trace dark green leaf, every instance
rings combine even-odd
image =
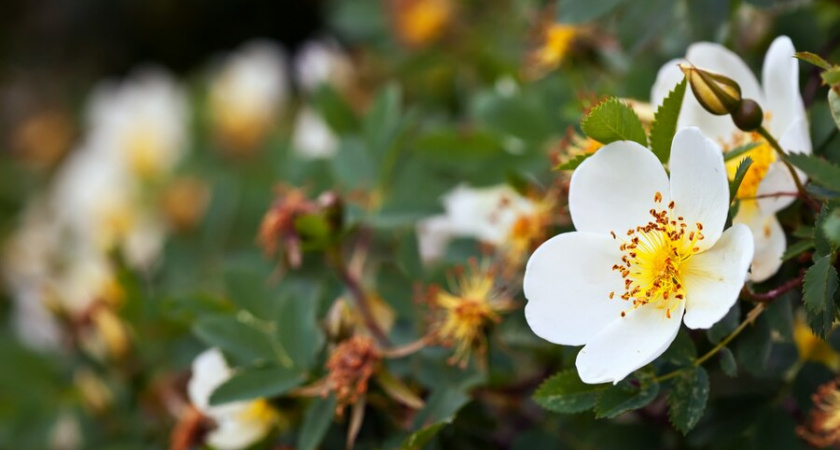
[[[720,365],[722,370],[727,376],[732,377],[737,376],[737,363],[734,355],[731,350],[727,347],[723,347],[719,353]]]
[[[833,210],[829,213],[826,213],[824,220],[821,221],[821,230],[823,235],[828,241],[832,250],[836,250],[840,245],[840,210]],[[826,210],[829,208],[825,207],[822,209]]]
[[[636,375],[632,375],[623,381],[614,386],[612,386],[598,395],[594,410],[597,418],[610,418],[615,417],[625,412],[641,408],[645,406],[655,399],[659,392],[660,385],[650,374],[642,373]]]
[[[782,256],[782,261],[787,261],[796,257],[814,248],[814,240],[810,239],[799,241],[788,246]]]
[[[693,341],[688,333],[684,330],[680,330],[676,338],[663,355],[663,359],[674,365],[681,366],[691,364],[697,356],[697,352]]]
[[[325,398],[316,398],[309,406],[306,411],[297,440],[296,448],[299,450],[313,450],[317,448],[323,439],[334,416],[337,403],[336,399],[333,394]]]
[[[741,184],[749,169],[753,162],[752,158],[746,156],[739,164],[737,168],[734,176],[732,180],[729,187],[730,191],[730,203],[734,200],[736,196]]]
[[[760,376],[764,374],[768,363],[772,346],[772,335],[768,319],[763,315],[758,317],[753,324],[744,331],[735,342],[735,351],[737,359],[744,370],[754,375]]]
[[[445,427],[451,422],[451,418],[450,420],[439,422],[425,427],[413,433],[404,440],[400,448],[403,450],[421,450]]]
[[[581,163],[594,154],[595,153],[588,153],[584,154],[578,155],[570,159],[565,162],[558,165],[553,169],[557,170],[573,170],[580,166]]]
[[[824,69],[828,69],[831,68],[831,64],[821,57],[811,52],[804,51],[800,52],[796,52],[794,56],[799,59]]]
[[[804,279],[803,302],[805,306],[809,324],[814,333],[825,338],[831,329],[834,320],[835,310],[834,296],[838,286],[838,274],[832,263],[832,255],[825,255],[816,261],[816,263],[807,270]]]
[[[726,336],[736,329],[740,321],[740,307],[738,302],[736,302],[722,319],[716,323],[707,331],[707,335],[710,342],[714,344],[718,343]]]
[[[674,427],[684,434],[688,433],[699,421],[705,410],[709,395],[709,382],[707,372],[700,366],[685,371],[674,380],[673,386],[667,397],[669,408],[669,418]]]
[[[557,21],[563,23],[586,23],[597,19],[609,13],[627,0],[604,0],[595,2],[584,0],[564,0],[559,6],[557,14]]]
[[[313,104],[318,111],[332,130],[339,134],[345,134],[353,132],[359,128],[359,121],[352,109],[336,90],[328,84],[324,84],[320,88],[316,90],[313,99]]]
[[[609,384],[601,384],[595,385],[582,383],[575,369],[570,369],[558,373],[544,381],[534,394],[533,398],[540,406],[551,411],[561,413],[578,413],[592,408],[596,402],[597,394],[609,388]]]
[[[669,94],[664,100],[662,104],[657,108],[654,120],[650,130],[650,141],[651,149],[661,162],[666,163],[669,161],[672,141],[677,129],[677,124],[686,88],[686,81],[684,78]]]
[[[283,343],[289,356],[297,368],[307,370],[315,364],[317,355],[324,343],[323,333],[317,322],[317,315],[320,298],[323,292],[323,287],[320,283],[304,278],[298,279],[287,277],[283,282],[288,296],[281,298],[276,318],[276,340]]]
[[[246,368],[238,371],[229,379],[215,390],[210,397],[210,404],[215,405],[238,401],[250,400],[258,398],[268,398],[281,395],[289,390],[298,386],[304,381],[304,377],[301,373],[286,367],[271,366],[267,367],[256,367]]]
[[[209,346],[217,347],[240,363],[248,364],[261,360],[270,360],[288,362],[281,349],[275,347],[269,335],[258,327],[256,318],[241,310],[235,317],[214,315],[200,318],[194,325],[193,330],[196,336]]]
[[[622,140],[630,140],[647,147],[647,138],[642,123],[634,111],[627,105],[616,98],[610,98],[592,109],[581,123],[581,129],[587,136],[604,144]]]
[[[724,161],[730,161],[739,157],[743,155],[759,145],[759,142],[752,142],[737,147],[729,151],[724,154]]]
[[[788,157],[791,163],[806,173],[811,179],[815,183],[826,188],[836,191],[840,191],[840,167],[830,162],[814,156],[796,153],[790,153]],[[840,107],[840,102],[837,106]]]

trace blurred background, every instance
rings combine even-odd
[[[792,313],[787,309],[761,333],[783,349],[761,360],[750,346],[736,353],[746,376],[734,380],[715,373],[721,395],[697,430],[686,438],[669,426],[663,402],[629,419],[597,422],[591,415],[557,416],[539,409],[529,398],[545,377],[574,363],[574,350],[550,345],[533,335],[522,316],[521,276],[530,251],[548,236],[571,229],[564,201],[569,175],[554,166],[598,147],[579,134],[582,113],[608,94],[627,99],[644,122],[652,120],[651,89],[660,68],[696,41],[720,42],[741,56],[759,76],[765,50],[776,36],[789,35],[797,48],[840,62],[840,2],[829,0],[560,0],[325,0],[321,1],[145,0],[87,1],[5,0],[0,17],[0,237],[3,243],[0,305],[0,449],[264,448],[268,449],[373,448],[807,448],[794,431],[817,386],[834,375],[825,365],[806,366],[800,379],[782,381],[785,370],[796,362]],[[424,343],[414,354],[376,366],[389,376],[371,383],[368,403],[343,415],[332,412],[355,403],[339,396],[331,357],[364,321],[350,304],[360,288],[372,300],[375,319],[394,346]],[[505,303],[475,334],[432,343],[422,340],[446,309],[427,299],[453,286],[476,259],[494,264]],[[249,379],[225,399],[267,399],[266,427],[232,421],[195,394],[196,357],[210,347],[219,348],[237,375],[275,368],[274,385]],[[840,145],[817,68],[800,62],[800,82],[817,154],[840,158]],[[485,187],[503,193],[484,216],[452,194]],[[233,422],[242,441],[207,443],[208,429]],[[795,390],[796,414],[783,414],[775,396],[783,384]],[[771,412],[738,422],[728,404]],[[466,210],[464,227],[436,219]],[[349,383],[367,393],[367,378]],[[485,220],[495,227],[475,229],[473,222]],[[779,278],[797,271],[787,266]]]

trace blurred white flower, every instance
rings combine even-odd
[[[88,132],[87,141],[90,149],[96,153],[98,158],[112,160],[113,164],[125,166],[134,175],[143,178],[153,178],[169,173],[185,154],[187,147],[189,110],[186,96],[181,86],[167,73],[158,69],[144,69],[134,73],[131,77],[121,83],[103,82],[95,89],[88,106]]]
[[[728,176],[733,177],[738,164],[747,156],[754,160],[737,194],[741,204],[734,222],[748,225],[752,231],[756,250],[750,277],[752,281],[763,281],[775,274],[781,265],[781,258],[786,246],[785,234],[775,214],[794,202],[796,189],[792,176],[778,159],[773,148],[756,133],[744,132],[736,128],[729,116],[714,116],[704,109],[689,90],[685,97],[679,120],[679,127],[696,126],[707,136],[718,142],[726,152],[743,145],[753,143],[759,144],[751,150],[727,162]],[[774,40],[765,57],[761,86],[747,65],[735,54],[718,44],[702,42],[690,45],[685,60],[697,67],[722,74],[735,80],[740,86],[743,98],[753,99],[761,106],[765,114],[765,126],[786,151],[810,154],[812,150],[807,118],[799,89],[798,60],[794,58],[795,49],[789,37],[781,36]],[[652,91],[652,102],[658,105],[684,76],[676,65],[684,60],[672,60],[660,69]],[[800,171],[800,180],[806,177]]]
[[[430,217],[419,222],[417,226],[417,231],[421,258],[425,261],[431,261],[441,257],[449,240],[453,237],[470,237],[494,246],[503,246],[510,237],[514,226],[520,217],[534,214],[538,209],[538,205],[533,201],[521,195],[508,185],[501,185],[484,188],[473,188],[461,184],[443,197],[444,214]]]
[[[235,52],[225,57],[221,64],[216,70],[210,83],[210,110],[217,130],[225,144],[241,150],[247,150],[257,145],[265,136],[286,104],[289,94],[289,79],[285,53],[279,45],[269,41],[258,40],[247,43]]]
[[[305,106],[300,109],[297,115],[294,126],[292,138],[292,145],[294,150],[302,156],[309,158],[327,158],[331,157],[336,153],[338,146],[338,139],[323,118],[309,107]]]
[[[118,248],[132,267],[148,267],[154,260],[162,247],[166,230],[158,211],[143,198],[140,183],[120,166],[100,157],[101,152],[95,147],[81,147],[67,160],[56,176],[52,191],[52,206],[59,221],[67,226],[71,233],[69,238],[79,241],[80,245],[90,245],[105,253]]]
[[[576,231],[560,234],[542,244],[528,261],[523,284],[526,299],[525,317],[533,331],[545,340],[564,345],[585,345],[575,361],[581,380],[587,383],[618,382],[661,355],[675,338],[683,320],[690,329],[709,328],[727,313],[742,289],[753,254],[753,241],[749,228],[742,224],[723,231],[729,207],[728,185],[721,149],[694,128],[681,129],[673,139],[669,178],[657,157],[648,149],[627,140],[608,144],[582,163],[572,175],[568,204]]]
[[[214,390],[225,382],[233,375],[219,349],[214,348],[205,351],[194,360],[192,367],[192,375],[187,388],[190,401],[202,413],[215,421],[216,427],[207,436],[207,444],[221,450],[234,450],[248,447],[266,435],[277,420],[277,413],[264,399],[236,402],[215,406],[209,405],[210,397]]]
[[[324,84],[328,84],[339,90],[346,88],[352,75],[353,67],[350,60],[337,43],[329,39],[307,41],[297,52],[294,59],[294,67],[297,84],[307,91],[314,91]]]

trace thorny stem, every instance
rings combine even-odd
[[[339,277],[350,292],[356,306],[363,318],[365,325],[379,344],[383,347],[389,347],[389,339],[376,320],[371,309],[368,298],[357,279],[350,273],[339,248],[329,253],[335,270]]]
[[[766,292],[760,293],[754,292],[745,285],[742,291],[742,295],[752,301],[759,303],[770,303],[781,295],[801,285],[804,277],[804,274],[803,274],[782,284],[776,288]]]
[[[759,303],[749,312],[743,322],[734,330],[710,350],[708,352],[694,360],[690,367],[696,367],[701,365],[716,354],[725,347],[749,325],[753,323],[764,310],[766,307],[766,303]],[[678,376],[688,368],[681,368],[655,378],[655,382],[661,382]]]

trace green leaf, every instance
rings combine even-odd
[[[832,87],[832,93],[839,83],[840,85],[840,66],[834,66],[821,73],[821,77],[826,84]],[[831,97],[829,97],[829,101],[831,101]],[[832,106],[832,110],[834,109]]]
[[[739,163],[732,181],[730,181],[730,203],[735,200],[738,190],[746,175],[753,161],[750,157],[746,157]]]
[[[736,329],[740,321],[740,307],[738,302],[736,302],[722,319],[713,325],[707,332],[707,336],[710,342],[714,344],[718,343],[726,336]]]
[[[737,377],[737,363],[734,355],[728,347],[724,347],[720,350],[719,355],[720,363],[722,371],[729,377]]]
[[[401,105],[402,101],[402,93],[400,87],[396,84],[389,84],[378,93],[371,108],[364,119],[363,128],[366,143],[373,159],[379,161],[390,148],[398,134],[403,118]]]
[[[587,136],[604,144],[622,140],[628,140],[636,142],[647,147],[647,138],[640,119],[630,107],[616,98],[610,98],[593,108],[581,123],[581,129]]]
[[[803,301],[806,311],[809,324],[814,333],[821,337],[825,338],[830,331],[834,320],[835,312],[834,296],[838,287],[838,274],[832,263],[832,255],[825,255],[818,260],[807,271],[804,278]]]
[[[417,410],[421,409],[424,405],[423,400],[400,380],[395,377],[387,370],[380,370],[377,376],[377,381],[380,387],[394,400],[410,408]]]
[[[840,129],[840,96],[835,88],[830,89],[827,97],[831,115],[838,129]]]
[[[586,23],[597,19],[609,13],[627,0],[601,0],[596,2],[585,0],[565,0],[558,6],[557,21],[561,23]]]
[[[273,397],[281,395],[293,388],[298,386],[306,379],[300,372],[281,366],[269,366],[267,367],[253,367],[240,370],[213,392],[210,398],[210,405],[217,405],[231,402]]]
[[[283,283],[287,295],[279,301],[276,319],[275,339],[282,343],[294,365],[303,370],[308,370],[315,365],[318,353],[324,344],[325,339],[322,330],[317,321],[318,306],[324,290],[321,282],[302,277],[296,278],[288,274]]]
[[[258,361],[273,360],[277,361],[288,362],[287,357],[275,347],[269,334],[256,327],[252,316],[241,310],[235,317],[216,315],[202,317],[193,325],[193,331],[196,336],[210,347],[217,347],[239,363],[249,364]]]
[[[673,386],[667,397],[669,408],[669,418],[673,426],[684,434],[688,433],[699,421],[705,410],[709,395],[709,382],[707,373],[703,368],[698,366],[691,370],[686,370],[674,380]]]
[[[800,52],[796,52],[794,56],[799,59],[824,69],[828,69],[831,68],[831,64],[821,57],[811,52],[804,51]]]
[[[359,127],[359,121],[353,110],[350,106],[333,87],[328,84],[324,84],[315,91],[312,101],[313,105],[323,117],[330,128],[339,134],[346,134],[356,131]]]
[[[650,143],[651,149],[661,162],[666,163],[669,161],[672,141],[676,132],[677,124],[686,88],[686,79],[684,78],[669,94],[664,100],[662,104],[657,108],[652,126],[650,132]]]
[[[782,256],[782,261],[787,261],[796,257],[814,248],[814,240],[810,239],[805,239],[807,240],[802,240],[790,245],[785,251]]]
[[[402,442],[401,449],[404,450],[421,450],[444,428],[453,421],[450,419],[427,426],[411,434]]]
[[[814,156],[796,153],[787,154],[787,156],[791,163],[806,173],[813,182],[829,189],[836,191],[840,191],[840,167],[828,161],[818,158]],[[840,101],[838,101],[838,108],[840,108]]]
[[[680,330],[676,338],[664,353],[662,358],[672,364],[679,366],[684,366],[692,363],[697,356],[696,348],[689,334],[684,330]]]
[[[759,145],[759,142],[752,142],[737,147],[729,151],[724,154],[724,160],[729,161],[737,158],[748,152]]]
[[[609,388],[609,384],[599,384],[595,385],[582,383],[575,369],[570,369],[558,373],[543,382],[532,397],[536,403],[548,410],[560,413],[576,413],[591,409],[595,405],[598,393],[602,392]]]
[[[297,440],[296,448],[299,450],[313,450],[317,448],[323,439],[332,421],[337,403],[334,394],[327,397],[315,399],[309,406],[306,411]]]
[[[836,251],[837,246],[833,241],[829,239],[825,231],[826,227],[825,226],[832,214],[829,207],[824,206],[817,217],[813,231],[813,238],[815,250],[813,257],[815,261],[823,256],[831,254]]]
[[[652,375],[645,373],[637,373],[637,375],[632,375],[616,385],[600,393],[597,398],[594,410],[597,418],[613,418],[625,412],[641,408],[653,401],[658,395],[660,386],[658,382],[654,379]]]
[[[754,324],[746,329],[735,343],[735,352],[738,360],[744,370],[754,375],[760,376],[765,374],[772,347],[772,331],[766,315],[761,315],[755,320]]]
[[[821,227],[823,236],[827,239],[830,244],[830,248],[835,250],[840,247],[840,210],[832,210],[829,215],[828,213],[822,222],[822,227]],[[829,208],[825,207],[824,210]]]
[[[594,154],[595,153],[587,153],[585,154],[578,155],[556,166],[553,170],[573,170],[580,166],[581,163]]]

